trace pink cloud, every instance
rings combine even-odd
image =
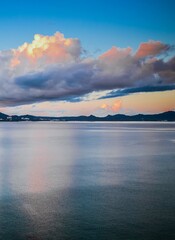
[[[103,103],[100,107],[101,109],[114,113],[118,112],[121,108],[122,106],[122,101],[121,100],[117,100],[115,101],[111,104],[107,103],[109,104],[105,103]]]
[[[106,52],[102,54],[99,58],[103,60],[119,60],[126,57],[131,54],[132,50],[130,47],[122,49],[120,48],[118,48],[114,46]]]
[[[150,42],[141,43],[135,55],[138,58],[142,58],[150,56],[155,56],[162,53],[163,52],[164,52],[169,49],[169,45],[162,43],[159,41],[148,41]]]
[[[47,64],[62,63],[62,64],[68,62],[74,61],[79,58],[79,57],[81,53],[81,45],[79,40],[77,39],[69,38],[65,38],[63,34],[57,32],[52,36],[46,36],[38,34],[35,34],[34,39],[31,43],[25,43],[17,48],[18,49],[13,49],[13,57],[11,60],[11,67],[15,67],[19,65],[24,65],[24,63],[32,65],[31,64],[33,63],[35,67],[44,66]]]

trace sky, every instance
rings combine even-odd
[[[93,114],[99,116],[121,113],[130,115],[140,113],[156,113],[175,110],[175,16],[174,12],[175,6],[175,0],[144,1],[128,0],[100,0],[92,1],[78,0],[60,1],[56,0],[34,1],[17,1],[9,0],[8,2],[0,1],[0,34],[1,38],[0,45],[0,111],[9,114],[25,114],[57,116],[88,115]]]

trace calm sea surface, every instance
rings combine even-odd
[[[40,122],[36,123],[28,122],[0,123],[0,240],[23,240],[27,239],[38,240],[160,240],[175,240],[175,123],[116,123]]]

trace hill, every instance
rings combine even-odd
[[[175,121],[175,112],[173,111],[168,111],[170,112],[166,112],[157,114],[149,114],[143,115],[145,114],[139,114],[131,116],[122,114],[110,115],[109,115],[105,117],[97,117],[92,115],[88,116],[81,116],[63,117],[52,117],[44,116],[22,115],[21,116],[15,115],[10,116],[3,113],[0,113],[0,121],[26,121],[171,121],[171,122]]]

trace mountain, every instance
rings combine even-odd
[[[7,120],[9,116],[0,112],[0,121],[4,120],[5,122]]]
[[[170,112],[166,112],[157,114],[147,114],[149,115],[139,114],[131,116],[119,114],[115,115],[109,115],[104,118],[104,121],[175,121],[175,112],[173,111],[168,111]]]
[[[168,111],[170,112],[166,112],[157,114],[149,114],[145,115],[143,114],[139,114],[131,116],[122,114],[110,115],[109,115],[105,117],[97,117],[92,115],[88,116],[81,116],[63,117],[53,117],[41,116],[25,115],[17,116],[19,115],[14,115],[10,116],[2,113],[0,113],[0,121],[47,121],[172,121],[170,122],[175,121],[175,112],[173,111]]]

